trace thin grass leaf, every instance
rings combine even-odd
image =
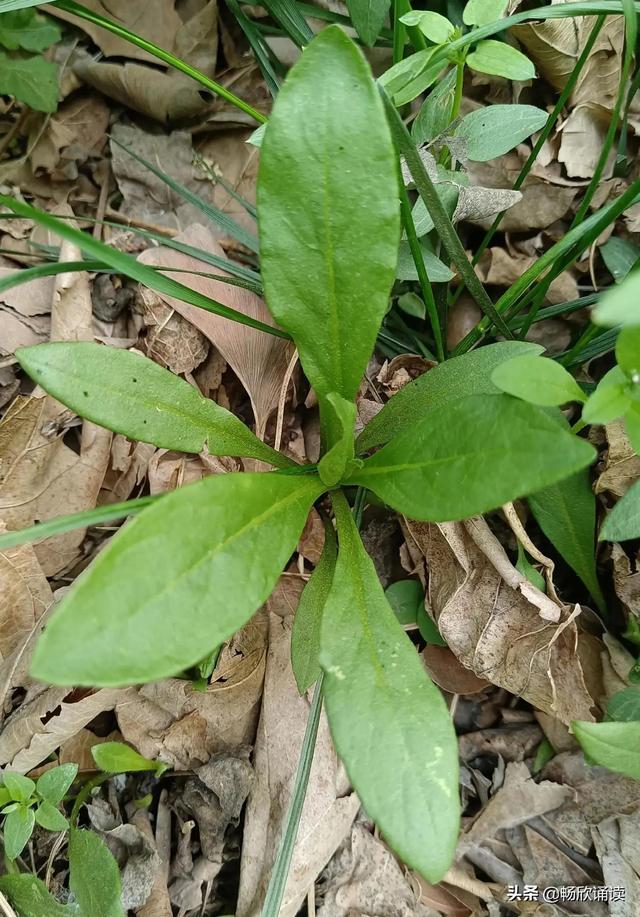
[[[299,8],[295,0],[263,0],[263,5],[282,27],[290,39],[301,49],[305,47],[313,39],[314,35]]]
[[[313,760],[322,705],[323,674],[321,673],[316,683],[312,703],[310,708],[289,809],[287,813],[283,835],[271,875],[262,911],[260,917],[279,917],[281,907],[307,789],[311,767]]]
[[[270,94],[275,98],[280,88],[280,80],[274,69],[271,58],[272,52],[254,23],[243,11],[237,0],[225,0],[227,6],[235,18],[246,37],[253,51]]]
[[[118,503],[102,506],[89,510],[63,516],[16,531],[12,531],[0,534],[0,550],[5,550],[17,546],[51,537],[68,532],[113,521],[135,515],[164,495],[158,494]]]
[[[244,245],[254,252],[258,253],[258,239],[246,230],[234,220],[214,205],[204,200],[198,195],[144,158],[132,149],[119,142],[114,136],[109,139],[147,169],[186,201],[194,206],[209,219]]]
[[[160,273],[125,253],[116,250],[46,213],[7,195],[0,195],[0,206],[5,206],[20,216],[34,221],[44,226],[57,235],[74,243],[89,256],[100,258],[117,272],[127,276],[158,292],[166,294],[213,313],[275,336],[288,339],[289,335],[280,329],[266,324],[221,304]]]

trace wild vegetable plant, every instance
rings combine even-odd
[[[388,304],[400,238],[399,163],[391,128],[399,135],[360,52],[338,27],[329,27],[311,41],[281,88],[264,136],[258,185],[261,271],[266,300],[281,333],[291,336],[320,405],[323,451],[318,465],[298,465],[260,440],[232,414],[200,395],[194,388],[140,355],[91,343],[52,343],[18,351],[20,364],[40,386],[79,415],[125,435],[171,450],[258,459],[274,470],[215,475],[131,509],[137,514],[112,540],[70,590],[41,636],[32,663],[33,676],[52,683],[113,686],[172,676],[192,666],[241,627],[267,599],[296,546],[311,506],[316,502],[328,519],[323,557],[303,593],[292,639],[292,662],[300,690],[317,683],[312,715],[317,725],[322,695],[336,748],[368,814],[405,862],[436,883],[450,865],[457,838],[459,817],[456,737],[443,698],[430,680],[388,602],[360,538],[349,504],[356,487],[369,490],[391,507],[417,520],[441,521],[467,518],[528,494],[542,493],[587,468],[595,449],[570,431],[559,412],[505,393],[495,384],[494,373],[506,360],[538,354],[540,347],[510,340],[445,363],[406,386],[355,439],[356,395]],[[1,201],[21,215],[52,219],[4,196]],[[293,805],[300,807],[304,789],[296,786]]]
[[[0,809],[3,817],[2,832],[5,855],[10,860],[15,860],[22,852],[31,837],[36,824],[49,831],[58,832],[67,830],[70,824],[59,807],[76,776],[78,768],[76,764],[65,764],[51,769],[42,774],[36,782],[20,773],[4,771],[0,788]]]

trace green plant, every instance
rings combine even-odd
[[[386,598],[362,544],[347,502],[354,486],[369,489],[390,506],[419,520],[461,519],[558,483],[592,462],[594,449],[567,429],[559,414],[501,392],[491,379],[494,368],[515,355],[538,352],[534,345],[509,341],[443,364],[393,398],[354,442],[355,396],[388,304],[400,237],[396,151],[377,89],[357,48],[334,26],[314,38],[284,82],[264,137],[258,192],[262,280],[268,304],[282,331],[263,326],[263,330],[292,336],[320,403],[323,450],[318,466],[298,466],[262,442],[228,412],[200,397],[193,388],[139,355],[88,343],[43,345],[18,351],[19,363],[46,390],[82,416],[136,439],[183,451],[256,458],[275,467],[275,471],[216,475],[155,500],[115,537],[68,594],[41,637],[32,664],[33,674],[46,681],[94,685],[115,685],[170,676],[194,664],[239,629],[268,596],[298,540],[310,507],[329,492],[337,527],[337,547],[329,524],[323,559],[304,592],[293,645],[293,664],[301,690],[318,681],[316,711],[323,695],[335,743],[367,811],[404,860],[434,882],[449,868],[458,832],[456,739],[443,699],[428,677]],[[124,255],[95,248],[89,238],[26,205],[3,196],[7,207],[73,236],[89,254],[119,260],[120,270],[132,268]],[[314,143],[310,148],[307,135],[308,99],[314,103]],[[440,213],[436,214],[457,258],[459,242]],[[165,278],[136,268],[139,279],[158,285]]]
[[[0,94],[10,95],[37,111],[52,113],[58,108],[58,82],[56,65],[42,56],[42,52],[58,41],[61,35],[58,25],[51,19],[39,13],[32,7],[4,12],[0,11],[0,49],[0,78]]]
[[[38,778],[37,782],[21,774],[8,771],[3,772],[0,788],[0,805],[3,818],[3,825],[2,829],[5,854],[10,861],[19,857],[30,838],[36,824],[50,831],[58,832],[67,830],[69,826],[68,820],[60,810],[59,806],[76,777],[78,767],[74,764],[65,764],[48,770]]]

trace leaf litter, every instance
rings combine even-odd
[[[446,640],[446,647],[421,642],[417,623],[409,626],[427,668],[448,701],[459,735],[464,818],[454,866],[435,887],[400,864],[367,819],[336,757],[324,718],[282,913],[342,917],[422,917],[497,914],[499,905],[542,915],[505,900],[508,884],[625,886],[627,902],[609,913],[626,917],[640,908],[639,783],[585,762],[566,726],[574,719],[598,719],[612,696],[628,687],[633,654],[595,619],[583,590],[530,518],[512,529],[504,515],[439,525],[390,518],[369,506],[362,530],[386,584],[411,575],[425,587],[424,611]],[[192,913],[258,915],[283,827],[310,700],[299,696],[288,659],[291,626],[301,588],[319,558],[324,529],[314,510],[293,561],[266,607],[222,648],[212,672],[123,689],[79,690],[41,686],[26,674],[34,640],[58,598],[100,550],[118,525],[101,526],[0,552],[0,680],[3,718],[0,765],[25,774],[71,759],[91,773],[90,746],[115,737],[172,768],[156,786],[148,776],[111,779],[92,797],[85,816],[112,848],[122,872],[124,904],[145,917]],[[272,438],[280,413],[284,442],[298,458],[316,460],[317,406],[298,372],[286,386],[291,345],[125,282],[119,317],[95,308],[99,300],[117,301],[119,278],[104,292],[100,275],[69,272],[0,293],[0,520],[9,529],[149,492],[158,493],[239,467],[234,463],[158,450],[80,421],[41,391],[26,389],[11,357],[17,347],[47,340],[102,340],[114,346],[137,347]],[[1,178],[93,231],[85,216],[157,232],[159,245],[107,225],[96,231],[112,244],[139,255],[142,262],[181,270],[224,273],[193,257],[161,245],[162,236],[252,266],[252,255],[216,225],[202,226],[202,214],[106,138],[107,132],[255,233],[254,219],[228,187],[253,204],[258,153],[246,143],[245,116],[195,90],[194,84],[121,39],[51,6],[50,12],[79,26],[79,47],[68,52],[58,112],[48,119],[32,112],[20,128],[17,145],[0,162]],[[479,262],[476,273],[491,288],[506,289],[566,230],[594,167],[612,110],[621,62],[624,20],[608,16],[560,122],[519,193],[511,190],[530,148],[526,143],[489,162],[464,162],[470,183],[457,185],[453,217],[472,244],[503,209],[502,233]],[[90,0],[86,6],[115,18],[266,107],[267,92],[241,38],[213,2],[161,3],[162,10]],[[530,101],[544,108],[566,80],[593,24],[590,17],[521,24],[510,31],[533,60],[541,77],[528,87],[477,74],[464,86],[463,112],[490,102]],[[602,507],[612,506],[640,476],[640,467],[620,421],[606,424],[594,488]],[[435,364],[406,348],[373,365],[358,399],[363,424],[406,383]],[[627,628],[640,617],[636,545],[613,545],[600,551],[601,571]],[[18,221],[3,221],[0,278],[34,261],[39,244],[58,245]],[[263,321],[272,321],[259,296],[224,282],[176,272],[175,278]],[[597,248],[552,282],[548,304],[577,299],[591,283],[589,258],[598,257]],[[565,316],[531,330],[552,353],[565,350],[575,327]],[[540,589],[514,563],[518,542],[546,583]],[[633,208],[616,225],[617,236],[638,243]],[[604,204],[619,180],[609,160],[597,202]],[[544,736],[558,754],[534,774],[534,760]],[[59,261],[78,260],[79,252],[64,244],[54,254]],[[232,73],[214,67],[219,44]],[[451,344],[457,345],[469,328],[463,316]],[[634,102],[628,119],[632,136],[640,123]],[[150,810],[135,805],[147,792],[155,796]],[[423,160],[436,178],[435,157],[425,149]],[[63,855],[53,859],[58,875],[66,869]],[[588,914],[607,913],[594,903]]]

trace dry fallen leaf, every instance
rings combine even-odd
[[[292,345],[286,341],[231,321],[163,294],[162,299],[194,325],[216,346],[243,384],[250,398],[255,415],[257,436],[263,438],[269,416],[278,404],[283,381],[292,352]],[[204,277],[167,273],[196,290],[224,304],[273,326],[273,320],[263,300],[248,290]],[[138,259],[146,264],[161,265],[182,269],[225,274],[196,259],[173,250],[154,248],[142,253]],[[224,253],[209,230],[202,226],[194,225],[176,237],[178,241],[200,248],[223,258]]]
[[[567,723],[574,719],[592,720],[596,700],[602,693],[599,654],[593,650],[595,638],[580,631],[572,613],[562,610],[549,598],[525,581],[510,563],[502,547],[481,518],[475,518],[468,523],[446,523],[441,525],[407,522],[408,531],[426,560],[428,576],[427,602],[443,637],[458,660],[477,675],[526,699],[535,707]]]
[[[21,647],[33,630],[45,610],[53,601],[52,591],[44,575],[31,545],[24,545],[17,547],[0,550],[0,660],[4,661],[16,650]],[[5,528],[0,522],[0,530],[4,532]]]
[[[116,709],[118,723],[124,738],[146,757],[160,759],[178,770],[184,770],[207,763],[213,753],[253,743],[256,728],[265,667],[266,643],[266,621],[263,615],[257,615],[223,648],[211,682],[206,691],[197,691],[188,680],[169,679],[145,685],[133,690]]]
[[[269,603],[269,649],[263,701],[254,756],[256,783],[249,799],[245,818],[237,917],[259,917],[291,796],[298,760],[309,712],[309,699],[299,696],[290,663],[291,611],[296,607],[303,580],[285,574]],[[359,807],[356,795],[349,792],[348,782],[334,750],[324,714],[320,722],[317,742],[294,852],[279,917],[295,917],[311,885],[349,831]]]
[[[608,447],[605,457],[604,466],[595,484],[595,490],[596,494],[608,492],[617,497],[621,497],[640,476],[640,459],[629,442],[624,429],[624,421],[618,420],[605,425],[604,429]]]
[[[64,442],[68,427],[76,424],[73,415],[55,400],[36,389],[32,397],[16,399],[0,423],[0,515],[11,530],[21,529],[36,522],[95,507],[110,457],[111,432],[88,422],[82,423],[79,453]],[[91,304],[88,276],[82,272],[57,274],[54,284],[51,321],[52,340],[93,340]],[[38,543],[34,549],[45,573],[50,576],[60,571],[76,557],[84,536],[82,529]],[[62,243],[59,254],[62,261],[81,260],[81,251],[69,243]]]
[[[77,696],[67,688],[49,687],[31,699],[27,698],[6,722],[0,737],[0,764],[22,773],[28,772],[44,761],[69,738],[75,735],[100,713],[114,708],[117,703],[128,696],[130,689],[102,689],[95,692]]]

